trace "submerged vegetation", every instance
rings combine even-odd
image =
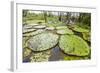
[[[51,61],[68,60],[86,60],[91,58],[91,38],[90,34],[91,28],[91,15],[90,13],[86,13],[70,12],[62,12],[44,11],[37,11],[27,10],[23,10],[23,44],[23,62],[42,62]]]

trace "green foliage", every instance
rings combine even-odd
[[[62,35],[59,41],[59,45],[62,50],[67,54],[79,56],[85,56],[89,54],[90,50],[90,49],[87,43],[81,38],[77,36],[73,35]]]
[[[79,20],[79,22],[85,24],[89,26],[91,25],[91,13],[80,13]]]

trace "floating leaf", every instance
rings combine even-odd
[[[67,54],[81,56],[85,56],[89,54],[90,49],[88,45],[84,40],[77,36],[73,35],[62,35],[59,41],[59,45],[62,50]]]
[[[85,60],[89,59],[88,56],[81,56],[83,57],[75,56],[66,56],[65,55],[64,60],[82,60],[85,59],[83,60],[87,59]]]
[[[72,29],[73,30],[77,32],[89,32],[89,30],[88,30],[77,26]]]
[[[33,31],[37,30],[32,28],[30,29],[23,29],[23,33],[35,32]]]
[[[43,33],[37,35],[33,37],[29,40],[29,47],[34,51],[41,51],[46,50],[53,47],[54,46],[58,43],[58,40],[59,36],[53,33],[47,32]]]
[[[44,32],[46,30],[42,29],[38,29],[38,30],[32,32],[26,33],[23,34],[24,37],[27,37],[36,35]]]
[[[51,55],[50,56],[51,51],[49,50],[45,50],[47,51],[37,52],[33,52],[30,58],[30,61],[33,62],[44,62],[45,60],[45,62],[49,60],[49,58]]]
[[[46,27],[45,25],[36,25],[38,26],[34,26],[33,28],[38,29],[42,29]]]
[[[66,26],[57,26],[56,28],[57,30],[62,29],[68,29],[68,27]]]
[[[83,35],[84,40],[90,41],[91,40],[90,33],[88,32],[86,33],[82,33]]]
[[[74,34],[71,30],[67,29],[61,29],[56,31],[58,32],[56,33],[61,34]]]
[[[29,56],[32,51],[32,50],[27,47],[25,48],[23,48],[23,56],[24,58],[28,56]]]
[[[57,27],[56,27],[58,35],[59,34],[75,34],[71,31],[73,30],[71,30],[68,28],[66,27],[68,26],[59,26]]]
[[[54,30],[56,28],[54,27],[50,26],[45,29],[49,30]]]
[[[23,26],[24,29],[28,29],[33,27],[33,25],[30,25],[28,24]]]

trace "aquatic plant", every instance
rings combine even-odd
[[[48,61],[48,57],[50,56],[45,57],[47,58],[47,60],[42,58],[47,55],[45,54],[44,56],[43,53],[45,53],[46,50],[47,52],[47,50],[52,48],[58,44],[58,45],[60,48],[65,54],[77,56],[86,56],[90,54],[90,50],[91,50],[89,46],[85,40],[91,41],[90,40],[90,34],[88,37],[89,31],[86,29],[84,29],[79,27],[75,27],[71,29],[70,29],[66,26],[49,26],[37,24],[33,24],[35,25],[25,25],[25,28],[23,30],[23,47],[27,47],[31,49],[32,52],[37,52],[35,53],[33,53],[31,57],[30,56],[30,60],[33,62],[34,61],[38,62],[41,61]],[[76,32],[82,33],[83,34],[83,38],[80,37],[74,34],[74,30]],[[27,56],[29,53],[26,53],[27,51],[28,52],[28,49],[25,50],[26,52],[25,53],[24,55]],[[69,59],[69,57],[65,57],[65,60]],[[76,59],[78,59],[77,57]],[[85,34],[86,33],[88,34]]]

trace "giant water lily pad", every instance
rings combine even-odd
[[[90,50],[89,46],[88,45],[84,40],[77,36],[73,35],[62,35],[59,41],[59,45],[62,50],[67,54],[71,55],[84,56],[88,55]]]
[[[56,34],[48,32],[44,32],[44,33],[39,34],[33,37],[29,40],[29,47],[34,51],[41,51],[46,50],[53,47],[54,46],[58,43],[58,38],[60,37]]]
[[[71,30],[66,26],[60,26],[56,27],[56,30],[58,34],[73,34],[72,30]]]
[[[61,29],[56,31],[58,32],[56,33],[61,34],[74,34],[71,30],[67,29]]]
[[[82,59],[86,60],[90,58],[87,56],[81,56],[83,57],[77,56],[66,56],[65,55],[64,60],[84,60]]]
[[[66,26],[57,26],[56,28],[57,30],[62,29],[68,29],[68,27]]]
[[[87,29],[85,29],[77,26],[73,28],[74,31],[79,32],[89,32],[89,30]]]

